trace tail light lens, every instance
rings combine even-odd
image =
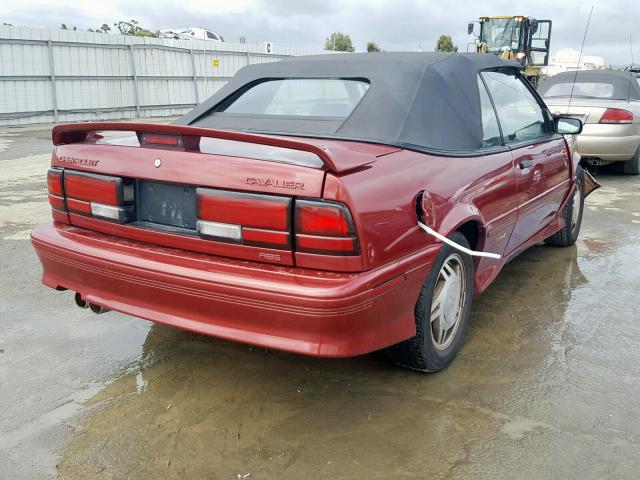
[[[198,188],[197,193],[197,210],[198,214],[197,229],[200,235],[217,241],[279,249],[291,249],[291,219],[295,216],[295,241],[297,251],[333,255],[353,255],[359,252],[352,218],[346,206],[338,203],[317,201],[296,200],[286,197]],[[292,215],[292,209],[295,204],[295,215]]]
[[[66,170],[64,177],[64,185],[67,207],[70,212],[97,217],[123,223],[132,219],[133,209],[132,203],[134,198],[134,183],[119,177],[71,171]]]
[[[57,210],[66,211],[63,186],[63,170],[60,169],[50,168],[47,173],[47,180],[49,196],[48,196],[50,205]]]
[[[298,251],[334,255],[352,255],[358,253],[353,220],[347,208],[342,204],[318,201],[298,200],[296,204],[295,220],[296,230],[296,246]]]
[[[333,255],[359,255],[359,248],[353,219],[347,207],[337,202],[314,200],[297,200],[291,197],[230,191],[208,188],[195,188],[195,198],[197,210],[196,230],[201,237],[221,242],[280,250],[296,250],[302,253]],[[48,173],[49,200],[53,208],[54,219],[73,223],[73,216],[69,217],[66,212],[123,223],[135,221],[135,180],[119,177],[71,170],[52,168]]]
[[[201,235],[221,241],[280,249],[286,249],[290,247],[290,212],[292,200],[286,197],[253,194],[201,188],[197,188],[197,209],[198,215],[197,230]]]
[[[629,124],[633,123],[633,113],[627,110],[622,109],[608,108],[604,113],[600,119],[599,123],[604,124]]]
[[[312,235],[337,236],[346,236],[353,233],[350,217],[346,208],[342,205],[311,201],[296,201],[297,228],[297,232]]]
[[[67,171],[65,177],[65,187],[66,195],[79,200],[92,201],[109,205],[117,205],[133,201],[133,184],[126,185],[123,179],[118,177],[80,172],[75,172]]]

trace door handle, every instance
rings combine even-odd
[[[518,165],[521,170],[524,170],[532,167],[533,165],[533,164],[532,160],[521,160]]]

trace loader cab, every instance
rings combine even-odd
[[[551,20],[539,20],[523,16],[480,17],[479,22],[479,31],[475,44],[477,53],[491,53],[497,55],[506,60],[518,61],[525,67],[540,67],[548,65],[551,29]],[[468,24],[468,34],[475,34],[475,21]]]

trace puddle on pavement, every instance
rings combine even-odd
[[[463,477],[484,466],[486,472],[517,469],[537,475],[537,457],[555,445],[566,445],[566,469],[584,469],[580,451],[591,443],[596,419],[618,450],[635,446],[625,437],[629,427],[626,418],[608,416],[598,419],[598,409],[609,415],[613,410],[609,399],[601,397],[602,389],[616,381],[616,374],[582,364],[596,345],[591,345],[602,315],[593,304],[606,296],[610,302],[616,293],[602,292],[587,303],[594,280],[603,274],[592,261],[578,257],[578,248],[535,247],[510,264],[487,294],[476,298],[472,323],[465,347],[452,367],[441,374],[426,376],[390,367],[378,354],[347,360],[313,359],[230,343],[154,325],[145,340],[141,372],[118,379],[88,402],[95,409],[62,454],[58,469],[65,478],[237,478],[250,474],[250,478],[390,478],[419,476],[429,471],[435,479],[455,472]],[[635,411],[627,392],[619,391],[623,411]],[[603,448],[591,457],[594,463],[612,450]],[[638,435],[640,425],[634,420],[632,429]],[[509,459],[509,452],[517,453],[518,459]],[[527,441],[526,452],[517,445]],[[627,367],[623,375],[634,375]]]

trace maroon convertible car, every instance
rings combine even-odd
[[[355,356],[384,348],[395,363],[422,371],[437,371],[450,364],[461,345],[474,294],[483,292],[509,260],[538,241],[563,247],[575,243],[580,229],[584,198],[591,182],[562,134],[579,134],[582,124],[574,118],[554,117],[514,65],[487,54],[383,53],[315,56],[245,67],[215,95],[171,125],[136,123],[87,123],[55,126],[53,133],[54,149],[48,183],[53,222],[33,229],[32,241],[43,267],[43,284],[58,290],[74,290],[76,303],[99,313],[110,309],[203,334],[304,354],[331,357]]]

